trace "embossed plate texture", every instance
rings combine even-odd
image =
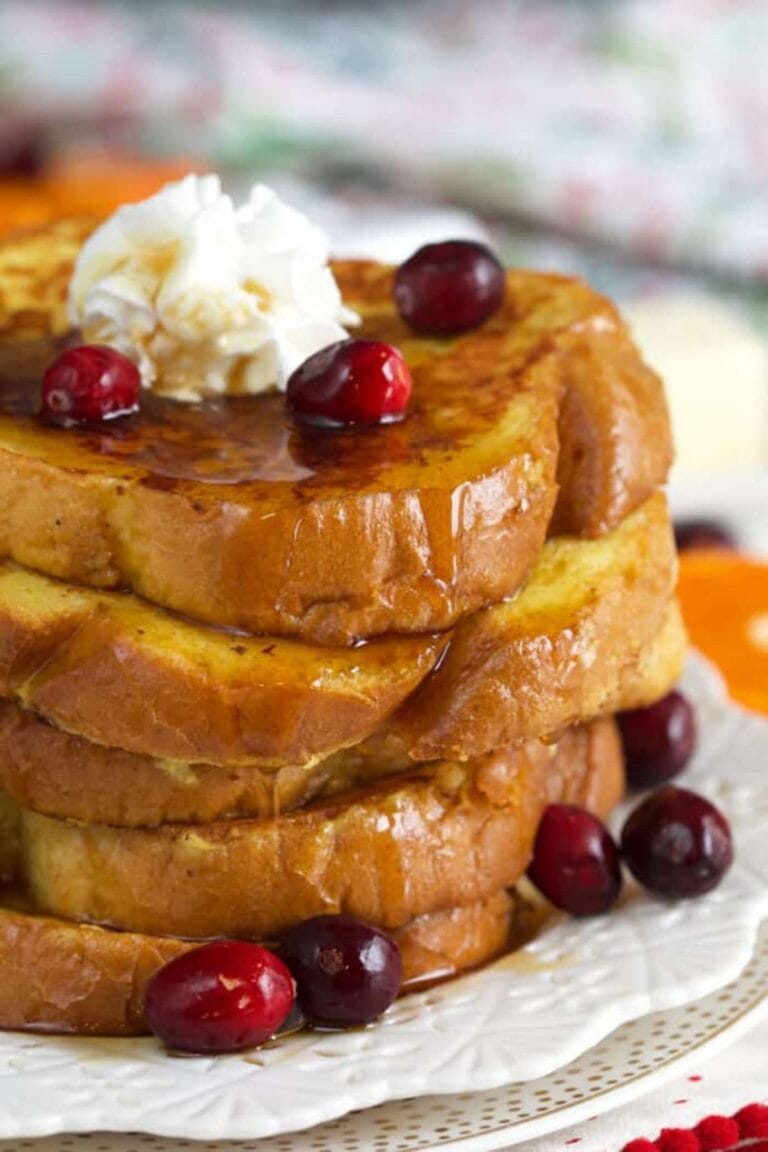
[[[301,1034],[255,1054],[214,1059],[168,1057],[153,1040],[92,1040],[0,1034],[0,1138],[33,1137],[59,1132],[140,1132],[198,1140],[251,1139],[297,1131],[385,1101],[436,1094],[478,1092],[546,1077],[573,1061],[622,1024],[705,997],[735,980],[751,958],[768,904],[768,722],[728,703],[717,675],[700,660],[691,661],[683,686],[698,703],[701,731],[700,749],[683,782],[713,798],[731,818],[737,846],[737,861],[721,887],[703,899],[672,905],[653,900],[629,883],[619,907],[608,916],[584,922],[559,918],[522,952],[463,979],[399,1001],[375,1027],[348,1034]],[[306,1148],[325,1148],[312,1137]]]

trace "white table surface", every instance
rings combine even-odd
[[[516,1152],[620,1152],[628,1141],[641,1137],[655,1141],[661,1128],[692,1128],[704,1117],[714,1114],[730,1116],[747,1104],[758,1102],[768,1104],[768,1016],[735,1044],[673,1078],[664,1086],[616,1110],[543,1138],[515,1145]]]

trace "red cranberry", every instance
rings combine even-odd
[[[726,550],[735,550],[738,545],[732,530],[725,524],[719,521],[711,519],[690,519],[675,522],[674,528],[675,540],[678,551],[686,551],[707,549]]]
[[[557,907],[575,916],[588,916],[607,911],[618,898],[622,882],[618,849],[604,825],[592,814],[575,806],[555,804],[547,808],[539,825],[528,875],[533,884]]]
[[[477,328],[499,308],[504,297],[505,275],[503,267],[488,247],[478,242],[454,240],[424,246],[399,267],[395,275],[394,296],[400,315],[415,331],[434,336],[450,336]]]
[[[682,771],[691,756],[696,744],[696,722],[693,707],[684,695],[676,690],[649,707],[628,711],[617,715],[624,748],[628,782],[634,788],[648,788],[664,783]]]
[[[291,974],[281,959],[256,944],[231,940],[214,942],[183,954],[160,969],[151,980],[146,993],[146,1013],[151,1030],[171,1048],[201,1054],[232,1052],[261,1044],[270,1038],[288,1018],[294,999],[294,987]]]
[[[701,895],[716,887],[733,862],[733,849],[729,825],[718,809],[701,795],[669,784],[643,801],[630,815],[624,825],[621,838],[622,853],[631,872],[641,884],[655,894],[672,899],[686,898]]]
[[[402,982],[402,962],[398,947],[384,932],[352,917],[340,915],[323,915],[306,921],[288,932],[283,941],[281,952],[296,981],[298,1000],[309,1022],[314,1025],[339,1028],[364,1025],[380,1016],[397,996]]]
[[[399,350],[387,344],[371,340],[356,339],[337,342],[309,357],[290,377],[287,387],[287,405],[300,421],[320,426],[371,425],[396,421],[403,416],[411,393],[412,379],[407,365]]]
[[[42,412],[49,420],[67,427],[82,423],[97,422],[137,411],[140,391],[140,376],[137,366],[129,359],[111,347],[96,345],[84,345],[66,350],[51,363],[45,372],[42,388]]]
[[[42,175],[45,167],[45,150],[41,132],[30,125],[21,125],[0,136],[0,176],[27,179],[37,178]]]

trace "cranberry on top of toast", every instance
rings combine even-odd
[[[140,376],[135,364],[116,350],[108,346],[85,345],[64,350],[46,369],[43,379],[41,395],[43,416],[52,423],[66,427],[112,419],[135,412],[139,409]]]
[[[505,289],[505,275],[503,266],[487,246],[473,241],[450,240],[423,246],[396,270],[394,281],[394,296],[400,315],[415,331],[434,336],[448,336],[457,335],[479,327],[501,306]]]
[[[310,357],[290,376],[287,387],[288,408],[299,422],[316,427],[370,426],[395,422],[403,418],[412,389],[412,381],[409,369],[401,353],[390,345],[375,341],[358,339],[344,341],[331,345]],[[339,444],[339,451],[344,453],[344,446]]]

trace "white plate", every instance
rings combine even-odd
[[[687,671],[686,688],[697,701],[702,729],[701,749],[685,782],[715,799],[730,817],[737,844],[737,862],[721,887],[704,899],[669,905],[650,899],[629,884],[621,905],[608,916],[584,922],[561,918],[517,956],[453,983],[400,1001],[377,1026],[349,1034],[303,1034],[250,1057],[169,1059],[151,1039],[127,1041],[5,1035],[0,1037],[0,1138],[19,1138],[60,1132],[133,1131],[210,1140],[262,1137],[299,1130],[385,1101],[427,1095],[485,1090],[547,1076],[577,1058],[623,1023],[703,997],[735,980],[752,956],[759,927],[768,907],[768,722],[728,704],[716,673],[698,659]],[[290,1140],[275,1147],[292,1149]]]
[[[307,1131],[254,1141],[194,1143],[138,1134],[122,1135],[100,1133],[0,1143],[0,1152],[178,1152],[192,1148],[193,1152],[393,1152],[438,1152],[493,1152],[561,1129],[625,1104],[689,1069],[726,1047],[768,1014],[768,929],[765,925],[751,961],[735,982],[703,999],[673,1011],[651,1014],[625,1025],[575,1061],[547,1077],[486,1092],[426,1097],[389,1103],[349,1115]]]

